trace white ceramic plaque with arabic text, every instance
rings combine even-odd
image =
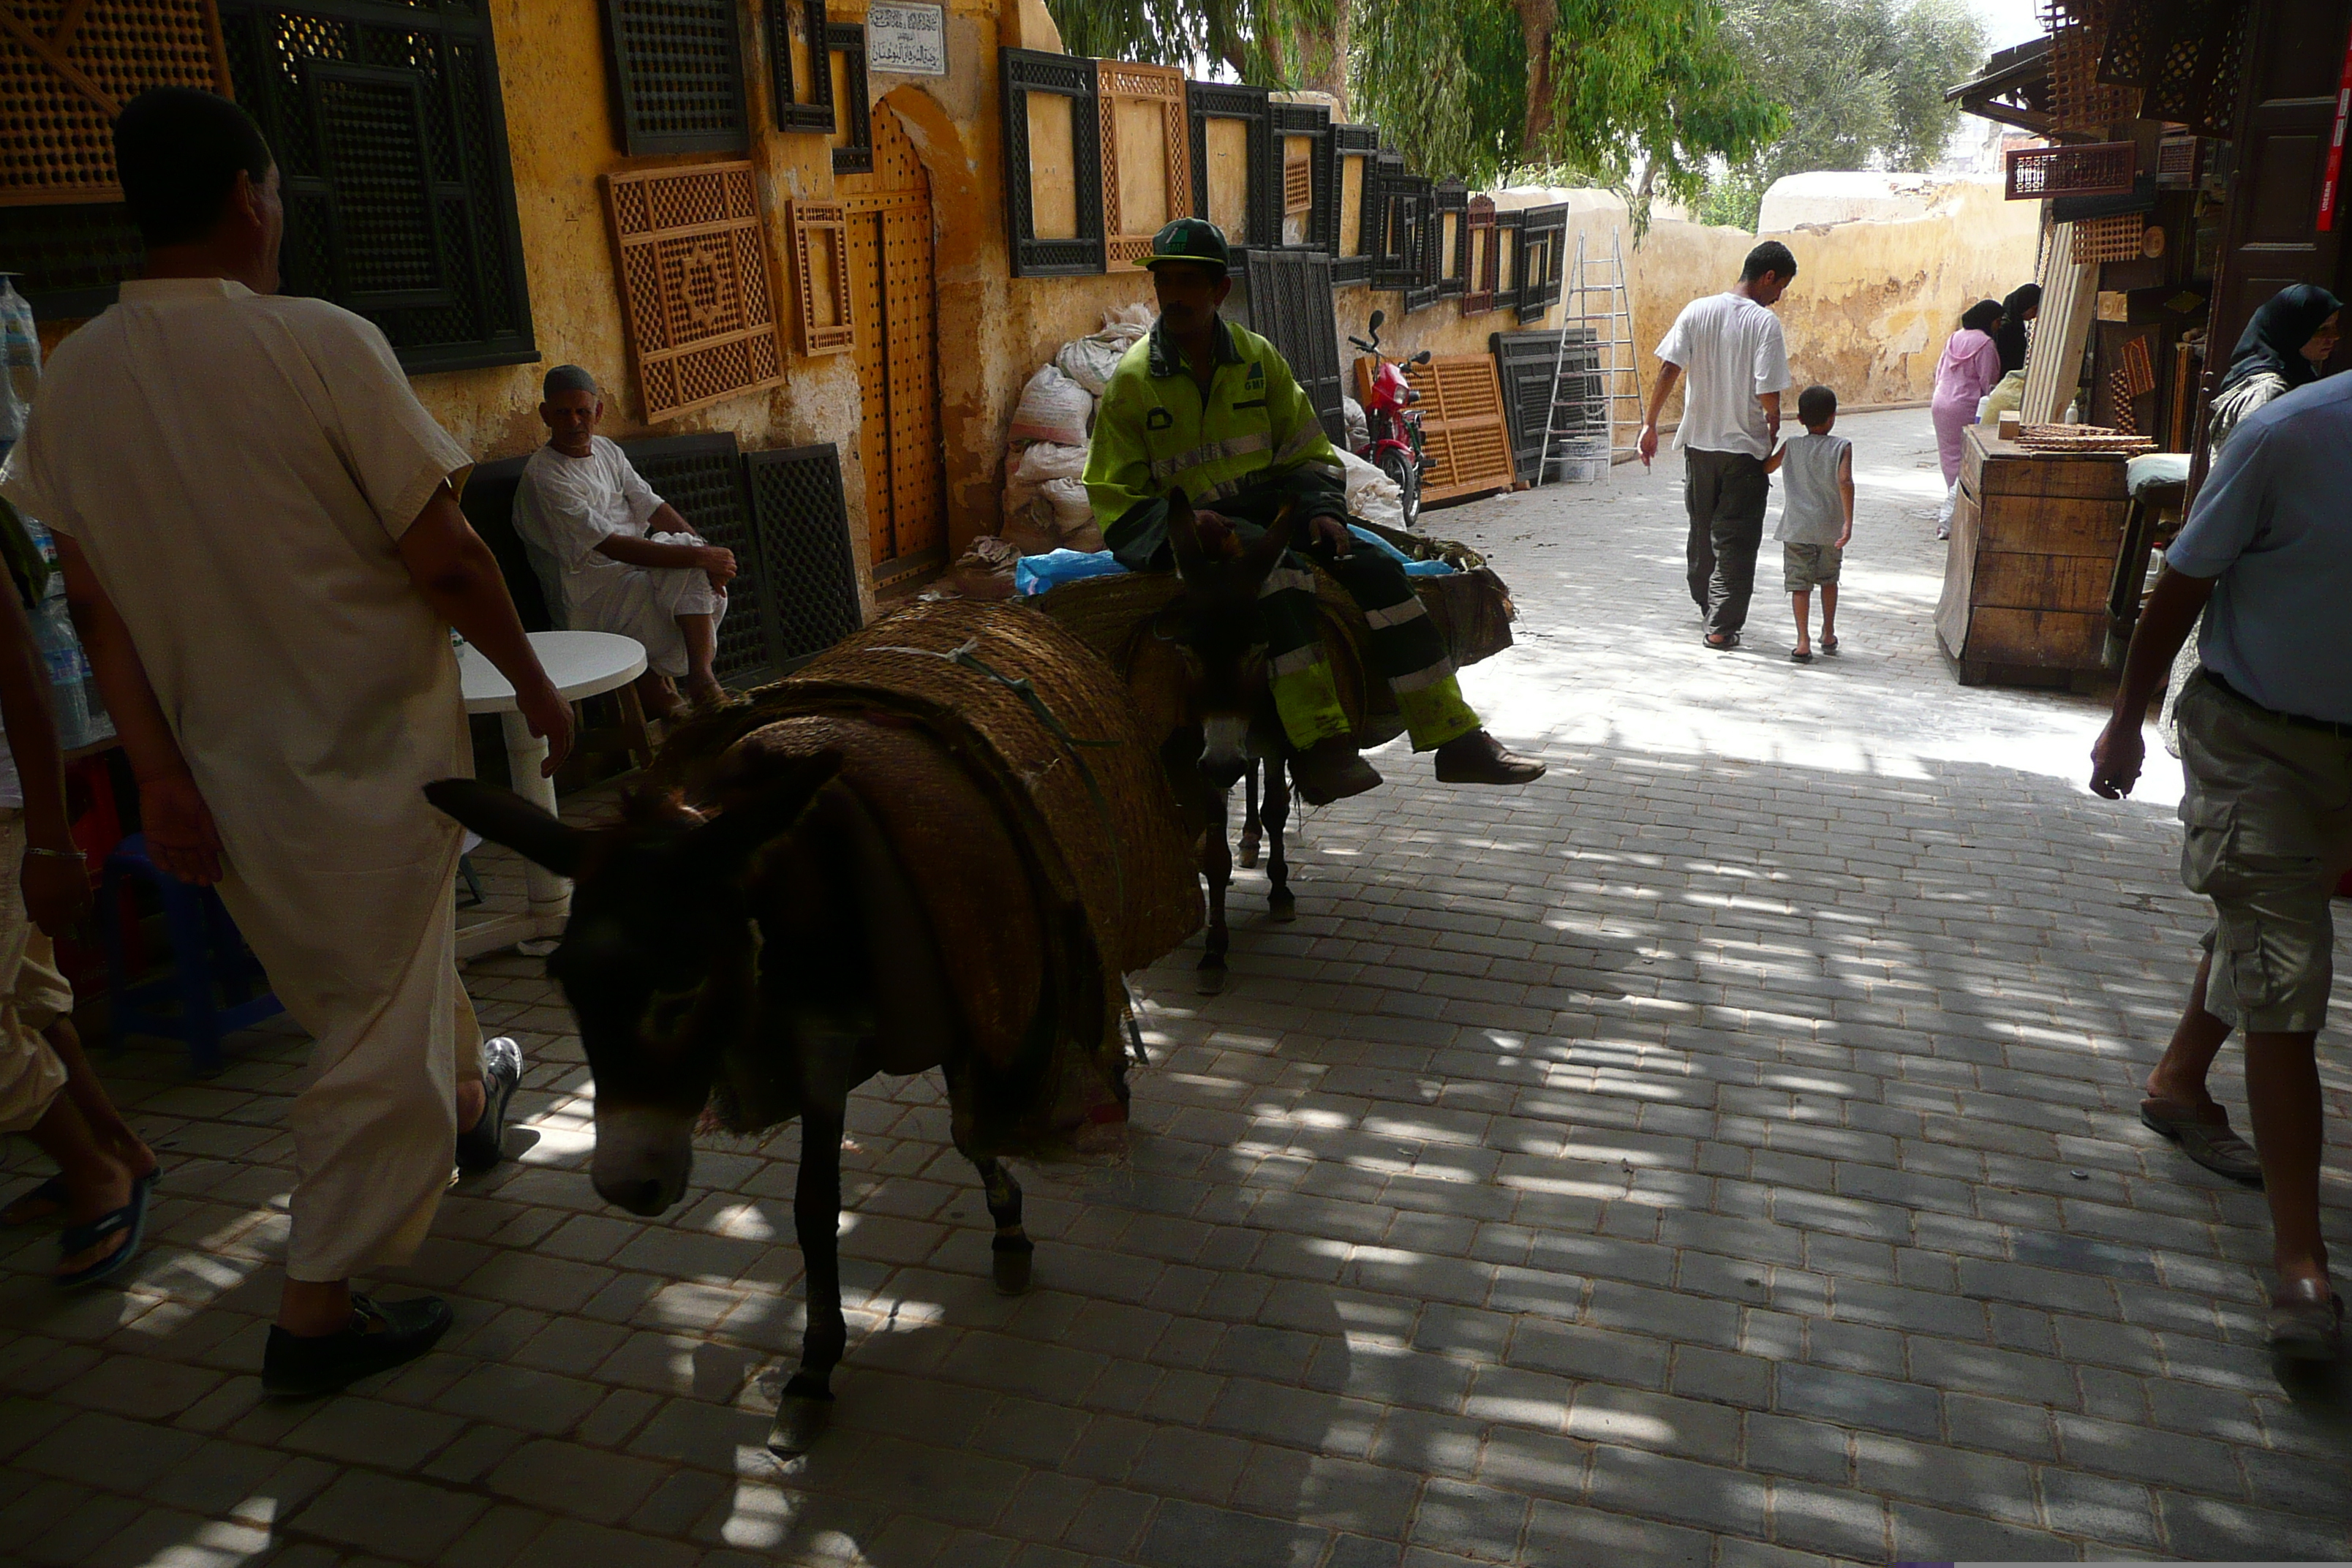
[[[866,18],[868,68],[875,72],[938,76],[949,74],[943,6],[937,5],[878,4],[869,6]]]

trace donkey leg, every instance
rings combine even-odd
[[[834,1398],[828,1381],[845,1351],[846,1328],[841,1307],[838,1242],[841,1181],[839,1161],[844,1116],[841,1110],[805,1104],[802,1119],[802,1155],[794,1202],[795,1230],[803,1258],[807,1319],[801,1366],[784,1386],[768,1446],[772,1452],[788,1456],[805,1452],[827,1428]]]
[[[1211,789],[1207,793],[1206,826],[1202,871],[1207,883],[1209,908],[1203,955],[1198,966],[1196,988],[1200,994],[1212,995],[1221,993],[1225,982],[1229,934],[1226,920],[1226,894],[1232,873],[1232,853],[1226,836],[1226,793]]]
[[[994,1158],[982,1158],[972,1161],[982,1181],[986,1203],[996,1227],[992,1241],[994,1285],[1001,1295],[1024,1294],[1030,1287],[1034,1245],[1023,1226],[1023,1192],[1010,1170]]]
[[[1259,762],[1252,760],[1245,774],[1245,811],[1241,831],[1236,864],[1243,868],[1255,868],[1259,862],[1262,829],[1259,791]]]
[[[1296,899],[1288,888],[1285,837],[1290,801],[1286,763],[1278,758],[1267,761],[1266,788],[1264,817],[1268,842],[1269,917],[1276,921],[1288,921],[1296,919]]]

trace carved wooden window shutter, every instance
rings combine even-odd
[[[1097,274],[1105,269],[1101,170],[1101,124],[1095,100],[1099,87],[1096,62],[1087,58],[1010,47],[1000,50],[1002,137],[1012,275],[1018,277]]]
[[[827,59],[827,20],[823,0],[767,0],[766,13],[772,119],[777,132],[832,133],[835,127],[832,75]]]
[[[0,205],[119,201],[121,193],[113,163],[111,125],[125,102],[152,87],[184,86],[232,94],[218,15],[208,0],[0,0],[0,112],[10,130],[0,141]]]
[[[1283,190],[1281,244],[1286,248],[1312,249],[1328,255],[1337,253],[1340,217],[1334,134],[1328,110],[1320,104],[1275,103],[1271,105],[1272,132],[1281,151]]]
[[[1496,212],[1492,199],[1483,195],[1469,197],[1465,216],[1465,250],[1464,271],[1465,282],[1460,313],[1465,316],[1482,313],[1494,309],[1496,279]]]
[[[1425,444],[1431,466],[1423,482],[1423,500],[1440,500],[1510,487],[1515,478],[1513,454],[1494,356],[1485,353],[1435,356],[1429,365],[1407,364],[1403,369],[1409,384],[1420,394]]]
[[[1266,89],[1229,84],[1188,82],[1194,211],[1223,228],[1236,262],[1252,245],[1279,246],[1281,239],[1281,167],[1272,134],[1269,95]]]
[[[1496,262],[1496,281],[1493,309],[1517,308],[1521,302],[1521,271],[1526,209],[1498,210],[1496,215],[1494,241]]]
[[[628,154],[745,151],[749,132],[736,0],[604,0],[603,11],[610,63],[616,126]]]
[[[1134,271],[1161,226],[1190,211],[1192,194],[1186,78],[1180,68],[1104,59],[1097,62],[1101,171],[1100,184],[1107,271]]]
[[[1370,280],[1379,243],[1377,232],[1367,218],[1376,209],[1378,132],[1375,126],[1341,123],[1331,126],[1334,179],[1331,247],[1336,258],[1332,271],[1334,284],[1362,283]]]
[[[826,27],[828,52],[825,67],[829,79],[833,70],[832,57],[840,57],[841,80],[831,85],[836,114],[832,163],[835,174],[870,174],[873,170],[873,142],[868,100],[866,33],[862,24],[835,23]]]
[[[856,337],[847,254],[847,227],[844,208],[839,203],[793,201],[789,210],[800,312],[802,353],[810,355],[844,352],[855,348]]]
[[[649,423],[782,382],[784,368],[751,164],[734,162],[603,175],[643,417]]]
[[[1521,324],[1538,320],[1561,296],[1568,208],[1563,205],[1525,209],[1520,244],[1517,310]]]
[[[1469,230],[1467,221],[1468,193],[1465,184],[1456,178],[1437,182],[1433,188],[1432,241],[1435,251],[1435,272],[1441,298],[1466,295],[1469,272]]]

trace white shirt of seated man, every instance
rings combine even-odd
[[[702,541],[677,510],[652,490],[616,445],[594,432],[604,405],[592,376],[578,366],[564,365],[548,373],[540,412],[551,437],[526,464],[515,500],[514,525],[526,542],[555,565],[565,626],[628,636],[646,647],[649,667],[639,689],[649,711],[658,718],[674,710],[681,701],[673,681],[683,679],[688,700],[717,700],[722,693],[712,670],[718,626],[727,608],[727,584],[737,573],[732,552]]]

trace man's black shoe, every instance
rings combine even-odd
[[[511,1037],[500,1037],[483,1042],[485,1107],[474,1127],[457,1133],[455,1157],[461,1174],[480,1174],[495,1167],[502,1157],[502,1139],[507,1109],[521,1076],[522,1063],[519,1046]]]
[[[335,1393],[360,1378],[396,1367],[426,1352],[450,1327],[454,1317],[446,1301],[433,1296],[382,1304],[355,1293],[352,1325],[324,1336],[297,1336],[274,1324],[268,1338],[262,1375],[265,1392],[276,1397],[301,1397]]]

